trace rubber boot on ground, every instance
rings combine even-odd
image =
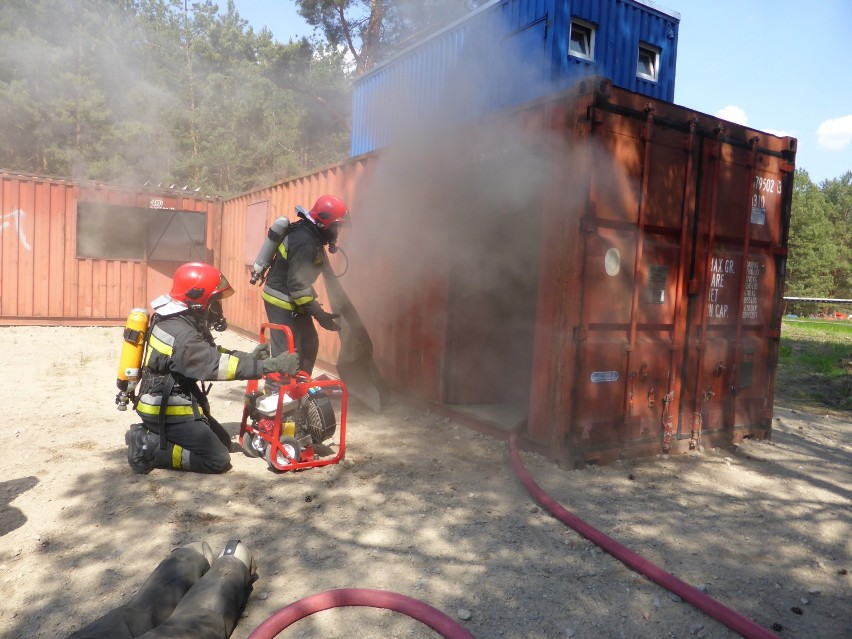
[[[128,603],[116,608],[69,636],[68,639],[123,639],[143,636],[167,620],[187,593],[209,570],[214,561],[214,554],[207,542],[194,542],[175,549],[159,564]]]
[[[159,436],[151,432],[141,424],[133,424],[125,435],[125,442],[128,446],[127,453],[127,458],[130,466],[134,473],[141,474],[147,474],[155,467],[154,460],[159,443]]]
[[[252,592],[252,585],[257,578],[254,559],[246,546],[238,540],[229,542],[203,578],[196,582],[180,602],[169,619],[142,637],[145,639],[228,639],[236,626]]]

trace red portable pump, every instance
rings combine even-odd
[[[240,427],[239,443],[249,457],[264,457],[271,468],[278,471],[296,470],[339,463],[345,456],[346,418],[349,394],[343,382],[331,379],[313,379],[306,373],[300,372],[295,375],[272,373],[266,374],[263,379],[280,384],[277,394],[266,395],[259,388],[259,380],[249,380],[246,389],[243,415]],[[333,405],[331,395],[340,395],[340,441],[337,455],[322,459],[317,451],[328,447],[323,443],[334,435],[337,427]],[[262,323],[259,338],[261,344],[266,342],[266,329],[283,331],[287,338],[289,352],[294,352],[294,338],[288,326]]]

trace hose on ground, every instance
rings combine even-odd
[[[522,464],[517,444],[518,432],[513,430],[509,440],[512,466],[516,474],[531,496],[543,507],[559,520],[634,570],[645,576],[748,639],[779,639],[778,635],[720,603],[697,588],[686,583],[630,550],[610,537],[596,529],[563,507],[540,488]]]
[[[584,521],[563,507],[539,487],[522,463],[517,443],[518,433],[514,430],[509,439],[511,462],[516,475],[532,497],[557,519],[628,566],[738,633],[746,639],[780,639],[777,635],[712,598],[637,554]],[[335,589],[305,597],[281,609],[263,622],[249,635],[248,639],[273,639],[282,631],[294,623],[317,612],[339,607],[368,607],[389,609],[406,615],[428,626],[447,639],[476,639],[473,635],[447,615],[423,602],[397,593],[372,589]]]
[[[372,589],[334,589],[315,594],[299,600],[279,610],[263,622],[249,635],[248,639],[273,639],[283,630],[298,621],[317,612],[333,608],[358,606],[389,609],[406,615],[428,626],[447,639],[476,639],[473,635],[447,615],[423,602],[397,593]]]

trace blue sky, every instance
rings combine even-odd
[[[679,36],[675,102],[695,110],[780,135],[790,135],[798,139],[797,166],[806,170],[815,183],[839,177],[852,169],[852,0],[816,0],[806,3],[798,0],[655,0],[656,5],[678,12],[681,17]],[[292,37],[312,35],[312,28],[303,21],[291,0],[234,0],[237,11],[257,30],[266,25],[278,41],[286,42]]]

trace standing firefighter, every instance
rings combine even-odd
[[[301,369],[311,375],[317,357],[319,341],[314,319],[326,330],[339,331],[341,326],[335,321],[339,316],[325,311],[317,300],[313,285],[322,271],[324,260],[324,246],[329,244],[329,252],[335,252],[340,227],[349,223],[350,217],[347,205],[340,198],[330,195],[324,195],[318,198],[310,212],[297,205],[296,210],[299,220],[287,226],[277,246],[262,293],[267,316],[270,323],[285,325],[292,330],[296,351],[300,356]],[[287,351],[286,337],[282,331],[271,331],[271,344],[273,356]],[[270,228],[270,239],[278,240]]]
[[[142,371],[135,408],[144,423],[133,425],[126,435],[128,462],[135,473],[145,474],[156,468],[168,468],[207,473],[222,473],[230,467],[230,435],[211,415],[205,391],[200,388],[198,381],[214,381],[258,379],[265,373],[295,373],[298,369],[298,354],[285,352],[269,359],[268,344],[258,345],[251,354],[217,347],[210,330],[223,331],[227,327],[222,308],[222,300],[234,293],[226,278],[212,265],[194,262],[181,265],[175,273],[171,292],[152,301],[154,314],[147,332]]]

